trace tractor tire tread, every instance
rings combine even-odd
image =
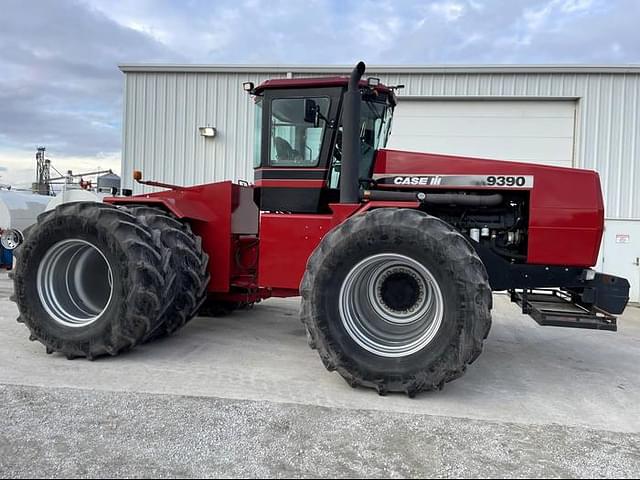
[[[463,375],[466,369],[480,354],[491,326],[490,311],[492,300],[486,269],[471,244],[444,221],[420,211],[410,209],[382,208],[351,217],[328,233],[310,257],[300,287],[302,299],[301,319],[307,333],[309,345],[317,350],[325,367],[330,371],[337,371],[349,385],[376,389],[382,395],[391,392],[403,392],[412,398],[419,392],[442,389],[444,384]],[[372,243],[378,237],[386,235],[399,225],[413,225],[418,236],[427,231],[432,242],[445,246],[447,263],[444,267],[462,293],[462,302],[456,316],[456,328],[459,335],[454,336],[444,352],[435,363],[428,368],[408,376],[391,375],[377,378],[341,353],[337,344],[331,337],[323,313],[319,311],[320,285],[319,277],[328,278],[333,267],[332,256],[348,242],[352,234],[370,232]]]
[[[161,312],[159,326],[148,334],[144,341],[149,341],[163,336],[172,334],[182,327],[195,316],[204,297],[209,282],[208,263],[208,255],[203,251],[200,237],[194,235],[189,224],[179,220],[170,213],[160,208],[144,205],[129,205],[126,210],[157,236],[160,243],[169,252],[168,267],[175,277],[175,287],[173,292],[166,292],[171,301],[167,302]]]
[[[25,231],[25,241],[16,250],[16,268],[14,278],[14,289],[19,311],[18,321],[25,324],[30,332],[30,339],[37,340],[44,344],[48,353],[59,352],[69,358],[84,357],[91,360],[104,355],[113,356],[133,348],[156,326],[164,295],[173,289],[173,277],[168,267],[168,252],[145,226],[137,224],[136,219],[123,209],[112,205],[95,202],[73,202],[60,205],[54,209],[40,214],[36,224]],[[124,281],[131,287],[127,293],[121,312],[106,328],[103,337],[80,341],[51,334],[43,324],[43,319],[34,314],[33,298],[25,298],[26,283],[32,280],[28,277],[35,274],[26,268],[26,261],[37,244],[38,239],[44,236],[61,221],[77,222],[84,228],[93,228],[108,233],[109,242],[115,243],[123,254],[118,261],[126,277]],[[30,241],[33,235],[38,235],[34,242]]]

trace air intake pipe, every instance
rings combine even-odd
[[[343,159],[341,168],[340,191],[340,203],[357,203],[360,201],[358,172],[361,161],[360,140],[360,131],[359,133],[360,120],[361,98],[359,86],[360,80],[364,73],[366,67],[364,62],[359,62],[352,72],[349,81],[348,88],[344,96],[343,117]]]
[[[365,200],[376,201],[417,201],[424,204],[441,205],[451,205],[481,207],[489,207],[499,205],[503,203],[503,195],[498,193],[486,195],[469,194],[463,193],[409,192],[388,191],[380,190],[365,190],[363,195]]]

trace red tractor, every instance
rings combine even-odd
[[[366,66],[359,62],[349,78],[282,79],[243,85],[256,101],[255,185],[226,182],[184,187],[143,180],[140,171],[134,174],[139,182],[167,189],[156,193],[107,199],[105,203],[70,203],[41,215],[16,251],[15,298],[22,321],[49,352],[59,352],[70,358],[115,355],[156,337],[173,333],[199,312],[224,312],[271,297],[302,296],[301,315],[310,346],[317,350],[328,371],[336,370],[350,385],[374,388],[380,393],[435,390],[459,376],[479,355],[491,325],[492,291],[503,290],[540,324],[616,330],[616,315],[622,313],[628,300],[628,281],[591,270],[596,261],[603,231],[603,201],[597,172],[520,163],[388,150],[384,149],[390,131],[396,88],[382,85],[375,79],[361,80]]]

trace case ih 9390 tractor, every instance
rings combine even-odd
[[[311,347],[317,350],[327,370],[336,370],[350,385],[374,388],[380,393],[405,392],[411,396],[459,377],[480,354],[491,325],[492,291],[507,290],[518,304],[540,324],[614,330],[628,299],[628,281],[591,270],[596,261],[603,231],[603,201],[597,172],[512,162],[385,150],[395,103],[395,87],[384,86],[375,79],[361,80],[366,66],[359,62],[349,78],[284,79],[244,85],[256,102],[255,185],[226,182],[184,187],[143,180],[139,171],[134,176],[142,183],[167,189],[151,194],[107,199],[107,203],[71,203],[42,214],[16,252],[15,292],[20,318],[49,353],[59,352],[70,358],[116,355],[150,339],[175,332],[202,309],[224,311],[272,297],[302,296],[301,315]]]

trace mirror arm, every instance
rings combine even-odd
[[[331,126],[331,124],[335,122],[332,119],[331,121],[325,116],[320,112],[320,107],[318,106],[316,110],[316,121],[314,126],[317,128],[319,125],[319,121],[320,119],[324,120],[327,124]]]

